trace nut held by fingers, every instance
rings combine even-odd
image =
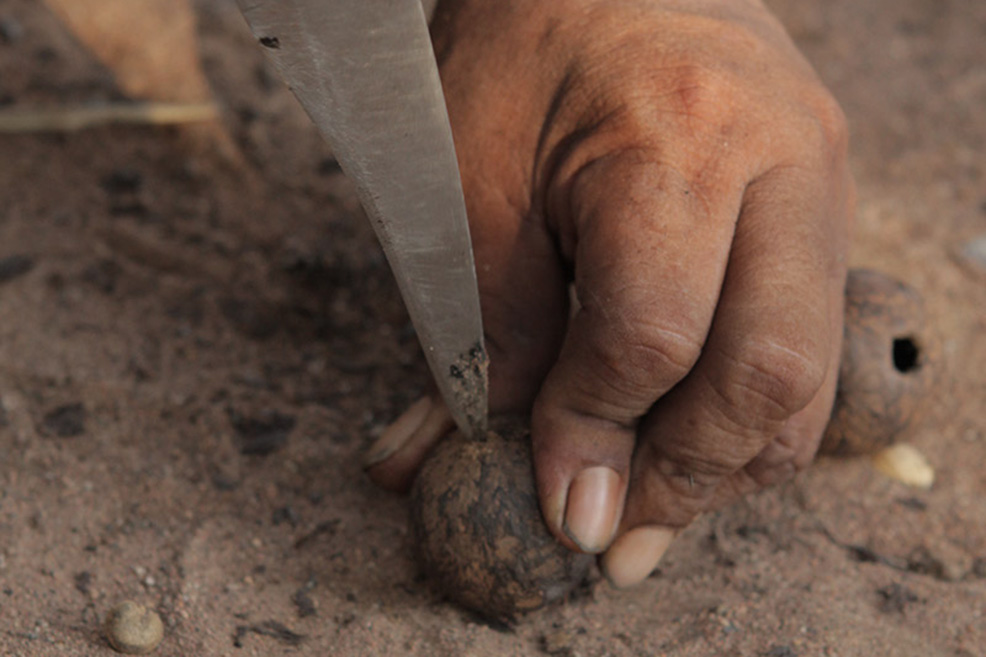
[[[521,613],[537,609],[568,594],[586,577],[593,560],[590,556],[569,551],[553,538],[542,521],[534,485],[529,433],[523,421],[517,416],[493,417],[488,435],[470,439],[457,432],[446,438],[428,458],[414,483],[411,500],[413,533],[420,563],[425,571],[452,600],[487,617],[508,621]]]

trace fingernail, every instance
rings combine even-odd
[[[594,466],[581,471],[572,482],[569,488],[563,529],[568,537],[584,552],[594,554],[601,552],[609,545],[616,528],[616,519],[621,480],[619,475],[612,469],[604,466]]]
[[[676,534],[673,529],[656,526],[642,526],[629,531],[618,538],[602,558],[601,569],[608,581],[617,589],[629,588],[642,582],[652,573],[667,550]]]
[[[367,469],[386,460],[401,448],[423,424],[432,405],[431,397],[425,396],[414,403],[389,426],[365,453],[362,460],[363,469]]]

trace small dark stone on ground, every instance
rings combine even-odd
[[[217,490],[227,492],[235,490],[241,482],[232,475],[219,469],[211,473],[210,478]]]
[[[83,404],[76,402],[60,406],[49,412],[43,418],[43,429],[45,433],[62,438],[77,437],[85,432],[85,410]]]
[[[766,526],[760,525],[748,525],[744,524],[737,528],[735,534],[741,538],[748,540],[752,540],[757,536],[769,536],[769,530]]]
[[[918,511],[927,511],[927,503],[919,498],[915,497],[906,497],[897,499],[897,503],[906,508]]]
[[[318,612],[315,604],[309,593],[317,585],[313,577],[308,580],[292,594],[292,601],[296,606],[299,618],[304,618],[312,616]]]
[[[775,645],[762,654],[765,657],[798,657],[797,653],[789,646],[785,645]]]
[[[223,315],[239,333],[256,340],[265,340],[273,336],[279,329],[279,314],[276,308],[270,304],[264,303],[255,299],[248,299],[233,297],[227,297],[219,300],[219,308]]]
[[[32,270],[35,263],[34,259],[30,256],[22,254],[16,254],[0,258],[0,284],[8,282],[25,274]]]
[[[285,523],[289,524],[292,527],[296,527],[299,523],[299,516],[292,506],[284,506],[275,509],[272,515],[272,523],[276,526]]]
[[[913,551],[908,557],[906,569],[911,572],[924,575],[930,576],[943,581],[949,581],[946,564],[934,555],[924,546],[920,546]]]
[[[137,170],[129,168],[121,168],[113,171],[102,179],[101,184],[102,188],[109,194],[119,194],[134,193],[140,190],[143,182],[142,174]]]
[[[294,632],[278,621],[272,620],[268,620],[252,625],[241,625],[237,627],[233,637],[233,645],[238,648],[243,647],[243,639],[250,633],[272,638],[288,646],[299,646],[304,640],[306,636]]]
[[[74,578],[74,584],[76,589],[87,597],[90,593],[90,589],[92,581],[92,574],[88,571],[83,571],[76,574]]]
[[[122,217],[145,218],[149,213],[149,209],[142,201],[138,200],[126,201],[127,202],[112,203],[109,207],[109,214],[116,217]]]
[[[266,456],[280,448],[285,444],[296,423],[296,418],[269,409],[256,416],[249,417],[241,415],[235,411],[230,411],[230,418],[237,435],[239,450],[244,455]]]
[[[902,613],[909,604],[916,602],[921,602],[920,598],[907,588],[897,583],[894,583],[876,590],[880,598],[879,607],[880,611],[887,613]]]
[[[119,264],[112,260],[108,259],[101,259],[86,268],[82,274],[82,280],[105,294],[111,294],[115,291],[119,278],[122,273],[122,269]]]
[[[324,534],[334,534],[339,524],[339,520],[333,520],[325,521],[320,523],[312,530],[295,541],[294,546],[297,550],[310,543],[318,537]]]

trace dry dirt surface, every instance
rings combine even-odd
[[[404,499],[375,490],[360,472],[360,452],[426,385],[425,367],[395,287],[349,186],[307,119],[264,61],[231,2],[198,0],[202,59],[243,162],[192,155],[173,128],[107,127],[67,134],[0,135],[0,656],[111,656],[99,623],[124,598],[148,605],[163,617],[166,635],[155,655],[449,655],[847,657],[986,656],[986,268],[963,248],[986,231],[986,3],[972,0],[774,0],[772,4],[848,112],[860,200],[853,264],[879,267],[921,289],[944,343],[944,374],[930,401],[931,413],[911,439],[938,471],[932,490],[910,489],[879,474],[864,460],[824,460],[792,482],[698,521],[677,542],[656,574],[633,592],[616,593],[597,577],[564,604],[529,615],[510,627],[485,623],[448,604],[415,573]],[[55,107],[118,98],[114,79],[37,0],[0,0],[0,106]]]

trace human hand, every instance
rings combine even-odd
[[[440,3],[433,22],[433,34],[454,133],[472,232],[491,369],[490,406],[494,413],[532,409],[532,439],[542,512],[551,531],[569,548],[601,554],[603,572],[618,587],[633,585],[650,574],[677,531],[703,512],[790,476],[813,459],[832,406],[840,355],[843,289],[854,192],[846,161],[847,133],[843,114],[774,18],[757,0],[458,0]],[[428,449],[452,427],[447,411],[437,399],[418,402],[384,434],[368,455],[368,472],[389,488],[405,488]],[[569,282],[574,282],[578,303],[570,317]]]

